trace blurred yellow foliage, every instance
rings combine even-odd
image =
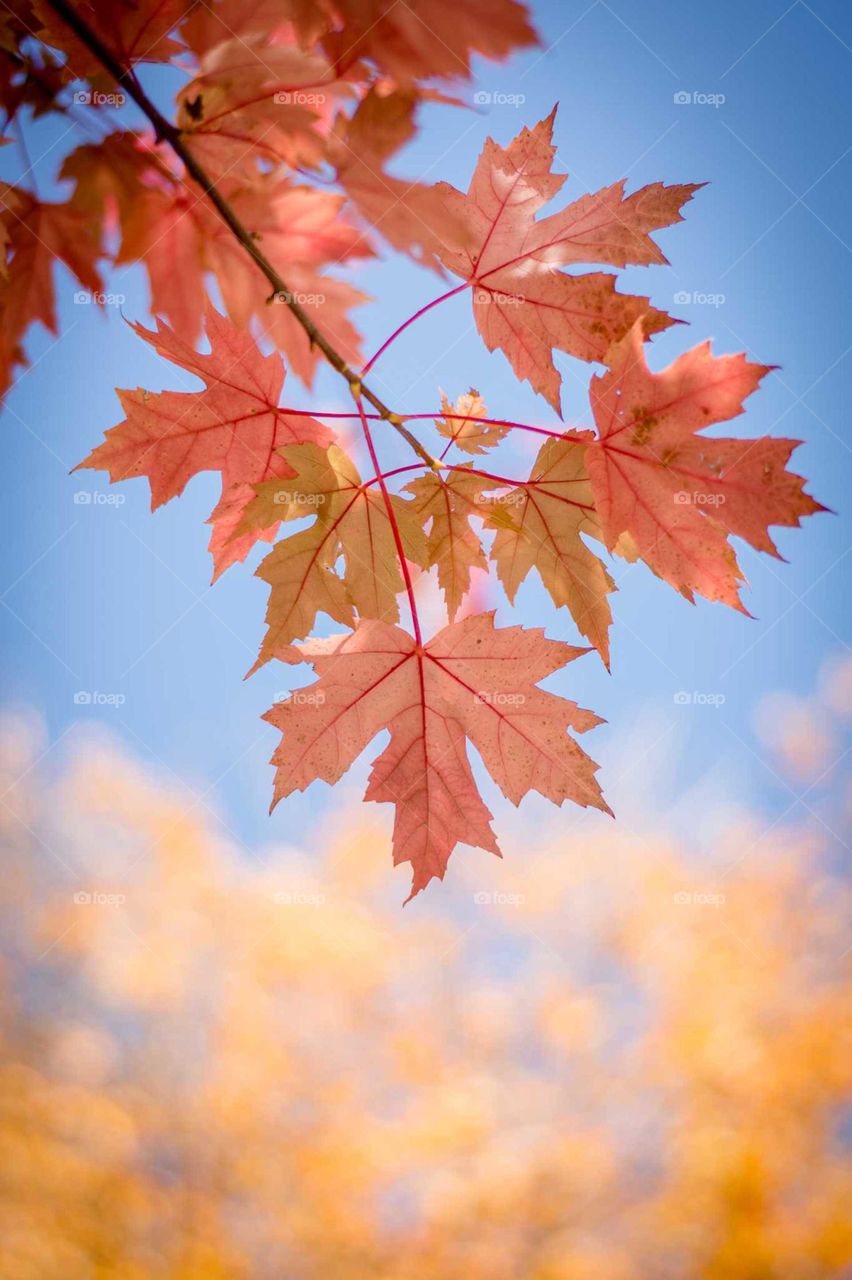
[[[354,814],[313,864],[287,850],[254,859],[199,814],[199,806],[147,774],[113,743],[82,744],[52,782],[41,777],[39,730],[21,718],[9,721],[0,745],[4,871],[0,896],[3,1008],[0,1051],[0,1275],[5,1280],[814,1280],[852,1275],[852,1179],[847,1159],[850,1075],[848,896],[836,874],[836,849],[828,818],[772,824],[740,811],[712,864],[664,826],[641,832],[599,822],[578,841],[543,833],[533,869],[522,855],[488,867],[490,889],[472,884],[486,860],[465,865],[472,887],[402,913],[385,871],[387,837]],[[835,714],[847,684],[835,673],[831,687]],[[794,733],[799,744],[808,717],[798,707]]]

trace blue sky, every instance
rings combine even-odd
[[[612,677],[592,654],[569,668],[551,687],[599,711],[610,723],[585,743],[601,765],[605,789],[613,766],[607,750],[621,726],[675,725],[678,781],[684,791],[715,767],[741,778],[771,812],[792,803],[763,756],[750,721],[755,701],[778,686],[809,693],[821,661],[841,649],[848,634],[850,310],[852,306],[852,235],[848,215],[852,182],[852,9],[836,0],[692,3],[571,2],[534,7],[544,46],[505,65],[479,64],[477,87],[492,99],[469,113],[435,106],[424,111],[422,134],[399,160],[400,174],[465,186],[486,135],[503,142],[560,103],[556,134],[567,199],[626,176],[631,190],[650,181],[707,181],[681,224],[659,237],[673,267],[629,271],[623,283],[690,322],[655,340],[649,358],[658,369],[687,346],[710,336],[719,352],[746,350],[753,359],[779,365],[736,428],[749,435],[783,434],[805,441],[793,460],[816,496],[838,514],[815,517],[802,530],[777,532],[785,564],[740,547],[753,621],[708,603],[692,607],[643,569],[618,565]],[[125,326],[118,310],[75,304],[73,281],[59,273],[60,341],[38,330],[26,342],[33,366],[10,393],[4,413],[6,534],[1,548],[5,701],[41,709],[55,740],[81,718],[116,729],[144,759],[186,780],[247,844],[304,834],[338,802],[321,784],[267,814],[275,733],[257,719],[292,673],[272,665],[244,684],[262,632],[267,587],[251,575],[259,554],[211,587],[205,520],[217,497],[214,477],[199,477],[181,498],[152,516],[144,481],[109,488],[103,476],[68,472],[121,416],[113,387],[180,388],[185,384]],[[374,386],[394,407],[412,412],[434,408],[440,385],[453,395],[475,384],[495,415],[552,425],[549,407],[516,381],[501,354],[489,355],[474,331],[468,298],[455,298],[412,327],[375,370]],[[389,254],[353,277],[376,301],[357,315],[371,351],[405,316],[443,290],[435,276]],[[26,130],[41,195],[53,195],[57,158],[81,139],[59,122],[42,122]],[[571,620],[556,613],[538,587],[525,585],[516,617],[575,641]],[[565,422],[588,425],[588,367],[557,356],[564,378]],[[147,321],[147,288],[140,270],[112,272],[105,287],[124,296],[124,315]],[[288,382],[295,404],[345,409],[338,378],[323,371],[312,395]],[[725,694],[721,708],[674,705],[679,690]],[[123,704],[75,705],[79,690],[121,696]],[[142,73],[166,104],[171,86],[157,70]],[[20,159],[11,146],[1,156],[3,177],[15,179]],[[653,737],[639,735],[640,750],[655,751]],[[97,496],[90,504],[74,503],[80,490]]]

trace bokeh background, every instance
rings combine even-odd
[[[465,187],[486,135],[504,142],[560,104],[556,134],[568,198],[611,182],[708,181],[679,225],[659,237],[672,267],[629,271],[624,284],[690,323],[654,340],[649,358],[657,368],[699,339],[779,366],[734,429],[802,439],[794,462],[833,512],[776,538],[788,564],[741,549],[751,620],[706,603],[691,607],[641,567],[615,564],[613,675],[591,654],[550,683],[609,720],[586,740],[618,822],[527,801],[518,814],[481,778],[506,859],[459,849],[447,877],[400,912],[408,872],[391,870],[386,812],[358,807],[366,762],[333,792],[318,784],[267,815],[275,734],[257,718],[295,677],[273,663],[244,684],[261,636],[266,587],[239,565],[211,589],[205,520],[215,500],[215,479],[202,477],[152,518],[143,481],[110,489],[96,473],[69,473],[120,415],[114,386],[187,387],[122,320],[148,318],[146,284],[138,269],[112,271],[105,285],[121,307],[74,302],[75,283],[61,276],[59,340],[40,330],[28,336],[30,361],[4,406],[2,601],[6,870],[2,878],[5,1102],[0,1166],[24,1172],[0,1213],[0,1271],[13,1277],[442,1277],[629,1278],[700,1276],[754,1280],[848,1275],[844,1014],[848,864],[849,572],[852,10],[840,0],[691,3],[565,0],[534,5],[543,47],[502,66],[480,63],[473,110],[430,107],[397,172]],[[376,390],[401,411],[427,411],[474,384],[495,415],[548,424],[553,416],[476,337],[466,299],[454,299],[413,326],[375,370]],[[442,284],[410,263],[386,256],[352,276],[376,300],[357,314],[369,351]],[[0,174],[14,181],[31,163],[40,194],[54,196],[58,157],[84,138],[55,120],[26,126],[27,153],[4,148]],[[570,641],[577,635],[534,583],[524,584],[515,616]],[[565,422],[588,425],[587,368],[559,356]],[[313,395],[290,381],[290,404],[346,410],[337,379],[320,371]],[[145,82],[166,108],[179,80],[153,67]]]
[[[457,858],[452,895],[424,894],[424,909],[402,912],[387,870],[387,834],[366,807],[337,809],[317,832],[318,852],[280,845],[255,858],[105,729],[73,728],[46,768],[46,726],[20,713],[0,724],[0,834],[4,871],[0,887],[0,1272],[6,1280],[641,1280],[845,1280],[852,1266],[848,1145],[852,1037],[849,1018],[849,894],[835,837],[852,804],[848,769],[808,793],[817,820],[790,814],[768,825],[765,813],[737,804],[709,777],[686,796],[657,756],[646,755],[632,773],[638,790],[618,823],[566,833],[558,819],[537,825],[534,849],[516,833],[498,876]],[[771,715],[786,752],[778,772],[800,786],[830,737],[848,751],[852,701],[852,664],[834,664],[799,710],[820,728],[784,734],[785,716]],[[688,800],[694,815],[714,815],[712,850],[679,833],[678,808]]]

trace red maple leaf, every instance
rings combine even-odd
[[[103,43],[121,64],[128,66],[143,62],[167,62],[181,51],[181,45],[169,35],[186,16],[188,7],[185,0],[77,0],[74,7],[85,22],[96,30]],[[103,67],[99,59],[45,0],[33,0],[33,9],[42,26],[37,35],[46,43],[65,52],[69,77],[75,79],[103,75]]]
[[[707,341],[685,353],[659,374],[648,369],[639,323],[610,353],[608,373],[592,378],[590,396],[600,438],[587,447],[587,464],[600,523],[610,550],[624,533],[655,572],[692,600],[694,592],[741,609],[738,591],[743,577],[727,535],[739,535],[759,550],[779,555],[768,531],[770,525],[798,526],[802,517],[826,509],[804,491],[804,481],[785,467],[799,441],[781,438],[735,439],[699,435],[707,427],[742,414],[744,401],[772,367],[749,362],[743,354],[714,357]]]
[[[55,259],[65,264],[91,294],[100,291],[102,284],[96,265],[100,252],[99,240],[89,219],[68,203],[56,204],[39,201],[29,193],[3,184],[0,188],[0,227],[5,239],[5,252],[12,255],[0,287],[0,395],[8,387],[16,367],[28,363],[20,342],[32,322],[39,321],[52,333],[57,332],[53,276]]]
[[[545,638],[541,629],[495,628],[493,612],[450,624],[424,645],[397,627],[378,621],[361,621],[352,634],[295,645],[278,655],[291,662],[310,661],[320,679],[270,710],[265,718],[283,733],[273,759],[276,769],[274,803],[319,778],[334,784],[380,731],[390,729],[391,741],[374,763],[365,799],[395,803],[394,863],[412,862],[412,897],[434,877],[443,878],[450,855],[459,842],[477,846],[500,856],[489,813],[478,792],[467,757],[466,738],[473,743],[498,788],[515,804],[533,790],[561,805],[566,799],[609,812],[595,777],[597,767],[568,732],[581,733],[603,722],[594,714],[537,687],[536,683],[587,651]]]
[[[487,139],[466,195],[444,182],[437,185],[448,214],[464,222],[470,240],[466,246],[440,253],[443,264],[472,285],[475,323],[489,350],[503,349],[518,377],[527,380],[560,413],[560,376],[552,361],[554,348],[584,360],[602,360],[612,342],[623,336],[641,315],[646,336],[671,325],[671,318],[650,306],[649,298],[616,293],[614,276],[596,271],[573,276],[555,268],[586,263],[605,263],[615,266],[666,262],[648,233],[681,220],[679,209],[698,188],[695,184],[666,187],[658,183],[625,197],[623,182],[577,200],[561,212],[536,221],[536,213],[563,187],[565,176],[552,173],[554,110],[531,130],[525,128],[506,149]]]
[[[105,440],[79,466],[109,471],[111,482],[145,475],[150,482],[153,510],[181,493],[190,477],[209,470],[221,472],[223,496],[211,518],[215,530],[210,541],[217,573],[244,555],[258,538],[272,539],[278,522],[235,543],[228,539],[254,495],[252,486],[264,480],[294,474],[277,450],[285,445],[309,442],[325,445],[333,438],[329,429],[309,416],[288,416],[277,407],[286,372],[278,355],[263,355],[250,335],[232,325],[210,306],[205,324],[212,349],[209,354],[198,353],[161,321],[155,334],[134,323],[134,331],[157,349],[160,354],[205,381],[206,391],[150,393],[142,389],[118,391],[127,418],[105,433]]]

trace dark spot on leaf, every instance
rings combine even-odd
[[[199,123],[203,118],[204,113],[203,96],[200,92],[194,99],[187,99],[184,104],[186,113],[192,121]]]
[[[639,445],[646,444],[659,420],[643,407],[636,407],[633,412],[633,428],[632,443]]]

